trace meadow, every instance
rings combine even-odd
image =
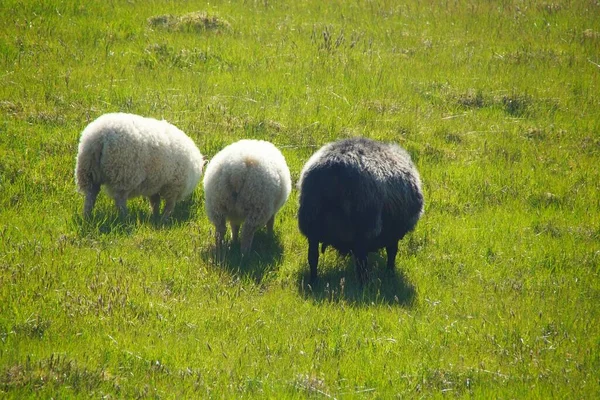
[[[1,398],[554,398],[597,398],[600,394],[600,3],[595,0],[418,1],[368,0],[129,1],[3,0],[0,4],[0,372]],[[117,110],[168,120],[188,134],[209,159],[226,145],[242,138],[268,139],[284,152],[295,184],[305,161],[323,144],[340,138],[362,136],[398,143],[409,151],[422,176],[426,211],[414,232],[401,241],[394,274],[385,268],[385,251],[371,255],[372,278],[362,287],[356,279],[353,262],[329,249],[319,262],[319,284],[308,285],[307,243],[296,227],[297,195],[295,189],[275,220],[275,234],[257,233],[250,258],[241,264],[238,245],[232,243],[224,263],[215,263],[214,230],[206,217],[201,184],[190,199],[178,205],[170,224],[155,224],[145,198],[129,201],[130,215],[121,220],[108,196],[102,192],[91,221],[82,220],[83,197],[76,191],[73,173],[80,132],[97,116]]]

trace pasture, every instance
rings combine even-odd
[[[600,3],[596,1],[423,1],[363,0],[341,1],[125,1],[3,0],[0,4],[0,382],[0,397],[7,398],[497,398],[596,398],[600,392]],[[214,229],[205,215],[202,184],[190,199],[177,205],[170,224],[154,223],[146,199],[130,200],[128,217],[120,219],[107,193],[101,193],[91,221],[82,220],[83,197],[76,190],[73,176],[79,135],[86,125],[101,114],[118,110],[167,120],[189,135],[208,159],[228,144],[247,137],[275,143],[285,155],[295,185],[304,162],[323,144],[339,138],[361,136],[398,143],[409,151],[422,177],[426,211],[415,230],[401,241],[394,274],[385,269],[385,251],[371,254],[372,279],[363,287],[357,281],[353,261],[328,250],[319,261],[319,284],[308,285],[307,243],[296,227],[298,200],[295,188],[275,220],[274,237],[261,230],[254,238],[252,257],[241,265],[238,245],[232,245],[222,263],[215,262]]]

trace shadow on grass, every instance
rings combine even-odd
[[[128,235],[132,234],[136,226],[142,224],[148,224],[152,226],[156,229],[167,229],[172,226],[177,225],[192,219],[196,216],[198,209],[201,205],[198,200],[194,197],[177,203],[173,212],[167,222],[163,223],[160,218],[154,218],[149,206],[145,207],[138,205],[128,204],[129,208],[126,216],[121,217],[115,207],[105,208],[96,208],[89,219],[84,219],[79,211],[73,215],[72,219],[80,236],[89,236],[115,234],[120,235]]]
[[[274,266],[281,262],[283,255],[283,246],[279,234],[269,234],[264,228],[259,230],[255,233],[253,241],[252,249],[249,255],[242,257],[240,249],[240,242],[235,242],[227,241],[221,254],[217,254],[214,245],[208,250],[202,251],[202,258],[209,264],[217,268],[225,269],[230,275],[242,278],[251,278],[255,283],[260,284],[268,273],[273,270]]]
[[[313,299],[319,302],[345,302],[356,305],[367,305],[378,304],[395,305],[405,307],[411,307],[414,303],[416,292],[414,285],[410,282],[398,266],[393,270],[388,269],[384,258],[377,254],[369,254],[369,264],[371,268],[368,280],[365,284],[361,284],[356,274],[354,261],[351,256],[340,257],[339,259],[346,267],[339,269],[318,270],[318,281],[313,287],[310,283],[308,270],[298,278],[298,288],[303,297]]]

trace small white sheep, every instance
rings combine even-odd
[[[206,168],[204,179],[204,186],[207,215],[216,228],[216,247],[220,250],[226,231],[226,220],[230,223],[233,241],[237,241],[241,223],[243,223],[240,244],[242,256],[250,251],[255,231],[266,223],[268,231],[272,234],[275,215],[287,200],[291,190],[291,181],[290,172],[283,155],[271,142],[257,140],[241,140],[226,147],[214,156]]]
[[[203,156],[192,140],[176,127],[167,122],[125,113],[113,113],[100,116],[83,130],[79,143],[75,173],[75,178],[79,191],[85,194],[84,217],[90,216],[102,184],[114,201],[122,216],[127,212],[126,202],[129,198],[144,196],[148,197],[155,217],[159,216],[161,197],[165,200],[162,221],[168,219],[174,208],[176,202],[190,195],[199,182],[204,164]]]

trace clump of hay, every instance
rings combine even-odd
[[[6,113],[11,115],[15,115],[21,112],[23,109],[22,105],[18,104],[8,101],[0,101],[0,111],[6,112]]]
[[[229,22],[215,15],[210,15],[205,12],[198,11],[178,16],[168,14],[151,17],[148,20],[148,24],[152,27],[165,29],[170,31],[197,32],[225,30],[230,28]]]
[[[456,96],[456,100],[459,105],[465,108],[474,109],[478,108],[482,108],[487,105],[485,100],[482,92],[478,90],[477,91],[473,89],[469,89],[466,93],[463,93]]]
[[[599,39],[600,37],[600,33],[595,31],[591,29],[587,29],[582,33],[583,39]]]

